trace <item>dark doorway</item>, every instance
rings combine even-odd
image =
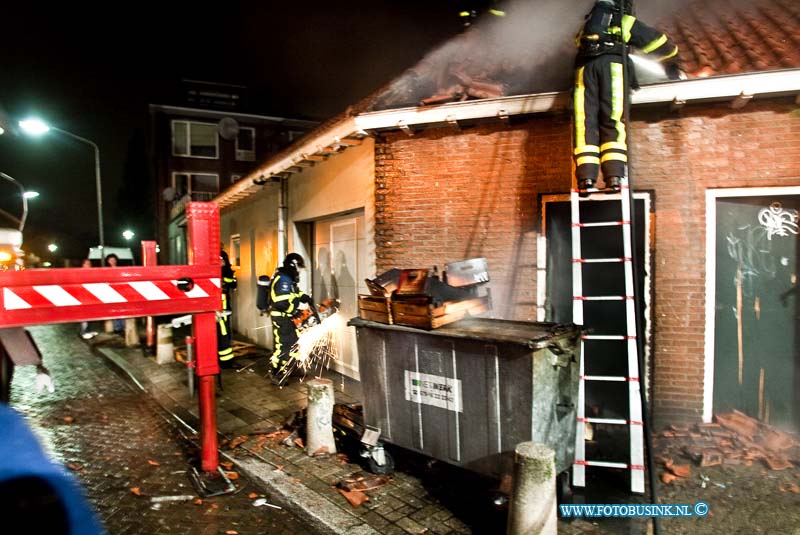
[[[546,285],[543,320],[561,323],[572,321],[573,290],[571,221],[569,196],[543,196],[542,203],[543,234],[546,240]],[[650,194],[640,192],[634,200],[636,258],[640,275],[637,296],[645,340],[644,350],[647,363],[649,352],[650,257],[645,236],[650,236]],[[607,375],[628,376],[626,345],[625,341],[587,340],[584,344],[584,354],[592,357],[584,359],[585,375]],[[584,303],[584,327],[593,334],[608,335],[626,334],[625,301],[601,301]],[[603,417],[628,418],[628,385],[624,382],[611,383],[595,382],[586,384],[586,414],[593,414],[592,405],[601,407]],[[583,295],[624,295],[624,265],[620,264],[588,264],[583,267]],[[623,257],[621,227],[597,227],[582,229],[581,253],[584,258]],[[621,221],[621,204],[617,195],[600,195],[581,202],[581,222]]]

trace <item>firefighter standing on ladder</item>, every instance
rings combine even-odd
[[[270,281],[269,292],[269,312],[273,330],[274,350],[270,360],[272,380],[279,385],[296,367],[299,356],[296,345],[298,334],[293,318],[299,311],[299,304],[307,304],[319,323],[320,318],[311,296],[299,290],[298,286],[300,269],[305,269],[305,263],[301,255],[294,253],[289,253]]]
[[[221,287],[222,309],[217,320],[217,349],[220,367],[226,368],[229,367],[234,356],[232,345],[232,336],[230,322],[230,316],[232,312],[231,301],[231,291],[237,287],[237,281],[229,260],[228,254],[222,249],[220,253],[221,265]]]
[[[632,45],[658,62],[664,62],[665,72],[670,79],[679,79],[680,71],[677,61],[677,48],[666,35],[646,25],[633,17],[631,0],[598,0],[587,16],[582,29],[576,37],[577,54],[574,93],[575,132],[574,139],[574,156],[579,190],[584,191],[594,186],[600,167],[603,172],[606,188],[617,189],[622,178],[627,176],[627,138],[623,112],[629,104],[623,74],[623,46]],[[629,68],[630,87],[637,88],[633,68]],[[620,7],[624,7],[624,16],[620,12]]]

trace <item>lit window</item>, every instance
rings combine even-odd
[[[255,129],[250,127],[240,127],[236,140],[236,159],[242,161],[255,161]]]
[[[230,250],[229,258],[232,265],[237,267],[241,265],[240,252],[241,252],[240,243],[240,234],[231,235]]]
[[[217,128],[216,124],[190,122],[186,121],[172,121],[173,155],[178,156],[216,159],[218,156],[218,139]]]

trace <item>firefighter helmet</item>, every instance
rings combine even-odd
[[[293,268],[297,270],[305,268],[305,264],[304,260],[302,256],[296,253],[289,253],[285,258],[282,265],[286,268]]]
[[[632,0],[597,0],[596,4],[603,4],[613,8],[618,9],[622,8],[625,14],[629,15],[633,14],[633,4]]]

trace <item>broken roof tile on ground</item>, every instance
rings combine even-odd
[[[790,434],[734,410],[730,412],[716,415],[717,422],[713,424],[696,424],[694,433],[687,427],[672,426],[659,434],[662,453],[659,460],[665,467],[676,476],[683,476],[683,470],[673,470],[674,464],[669,455],[680,455],[691,460],[702,467],[726,464],[732,465],[739,464],[749,465],[759,460],[772,470],[786,470],[800,464],[800,440]],[[670,481],[675,478],[666,476]]]

